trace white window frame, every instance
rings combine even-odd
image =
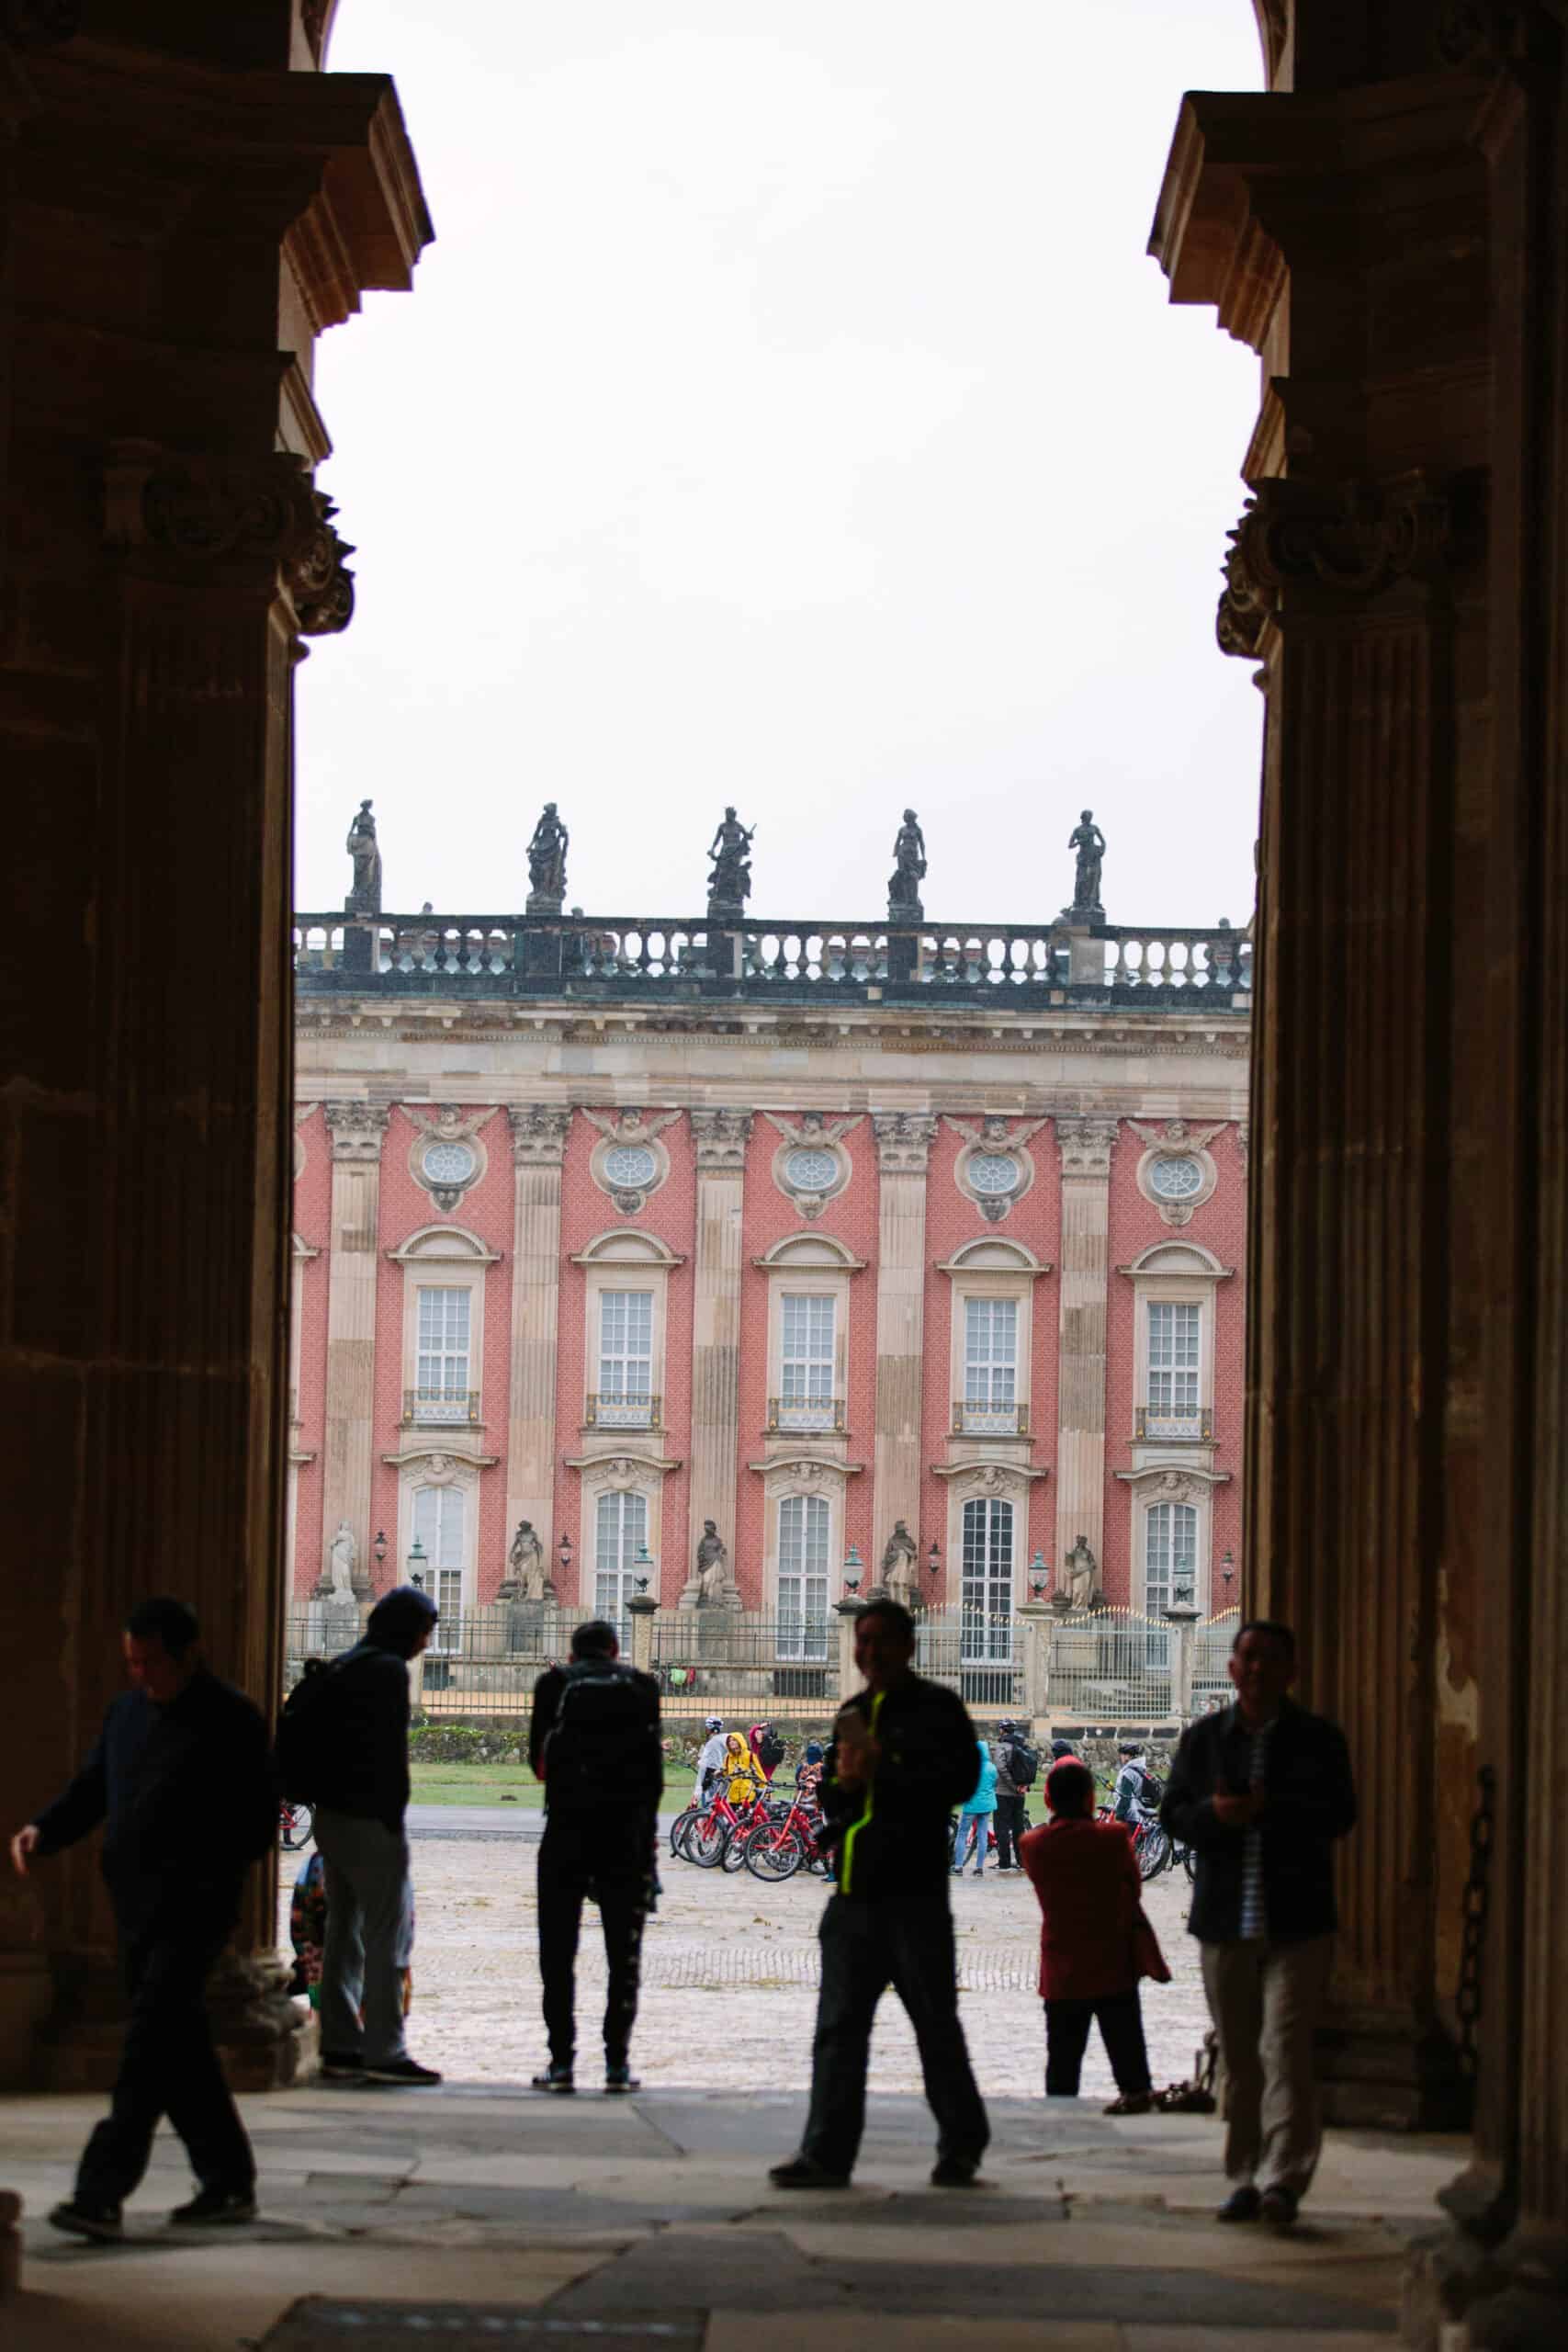
[[[951,1277],[949,1396],[953,1406],[953,1438],[1006,1438],[1027,1441],[1032,1427],[1032,1413],[1035,1283],[1053,1270],[1021,1244],[988,1235],[965,1245],[937,1269]],[[1010,1301],[1015,1310],[1014,1395],[1011,1408],[971,1403],[968,1378],[968,1309],[970,1301]]]
[[[963,1433],[967,1434],[1016,1434],[1019,1377],[1019,1302],[1017,1296],[967,1289],[959,1299],[964,1326]]]
[[[437,1426],[449,1430],[454,1442],[461,1444],[463,1432],[482,1426],[486,1277],[489,1267],[499,1262],[499,1253],[488,1249],[477,1236],[457,1226],[438,1226],[423,1228],[388,1255],[403,1272],[401,1388],[404,1397],[418,1398],[420,1347],[419,1292],[423,1289],[466,1289],[468,1293],[468,1392],[479,1400],[471,1409],[465,1395],[460,1414],[414,1405],[404,1425],[415,1427]]]
[[[1203,1425],[1204,1361],[1208,1333],[1202,1296],[1185,1298],[1145,1295],[1139,1302],[1144,1323],[1144,1394],[1145,1439],[1201,1439]]]
[[[631,1430],[654,1430],[661,1426],[667,1344],[669,1276],[684,1261],[656,1235],[622,1227],[599,1235],[571,1261],[585,1269],[583,1310],[584,1387],[582,1431],[585,1438]],[[598,1397],[604,1294],[616,1291],[649,1292],[652,1295],[649,1396],[652,1402],[642,1419],[631,1419],[625,1408],[612,1407],[613,1419],[599,1419],[600,1406],[588,1400]]]
[[[767,1396],[770,1408],[766,1433],[779,1445],[795,1437],[817,1433],[840,1440],[844,1434],[849,1394],[852,1280],[864,1266],[843,1244],[826,1234],[817,1232],[787,1236],[753,1263],[768,1279]],[[785,1409],[783,1304],[784,1297],[829,1299],[832,1310],[831,1373],[828,1409]]]
[[[590,1571],[592,1581],[592,1607],[594,1615],[615,1624],[623,1647],[629,1647],[631,1618],[626,1604],[637,1589],[636,1577],[652,1572],[638,1566],[638,1548],[647,1549],[650,1515],[649,1495],[638,1487],[606,1485],[595,1496],[591,1524],[592,1551]],[[616,1561],[608,1568],[604,1563],[606,1534],[612,1534]],[[603,1589],[607,1582],[616,1589],[607,1596]]]
[[[472,1342],[473,1295],[470,1284],[420,1281],[414,1283],[415,1351],[415,1418],[427,1423],[468,1422],[470,1393],[476,1389]]]
[[[1199,1503],[1161,1498],[1147,1504],[1142,1514],[1143,1613],[1155,1618],[1174,1605],[1178,1588],[1187,1586],[1196,1605],[1201,1585],[1202,1510]],[[1152,1555],[1158,1536],[1164,1555],[1164,1573],[1157,1582],[1154,1579]],[[1179,1537],[1190,1555],[1179,1564],[1175,1557]]]
[[[833,1537],[833,1509],[828,1495],[798,1491],[783,1497],[771,1507],[774,1520],[776,1634],[775,1656],[781,1659],[825,1663],[829,1657],[829,1623],[836,1564]],[[820,1594],[814,1596],[809,1588],[820,1585]]]
[[[1179,1446],[1190,1450],[1212,1446],[1213,1441],[1216,1294],[1219,1283],[1231,1278],[1232,1271],[1197,1243],[1173,1238],[1146,1248],[1134,1261],[1117,1271],[1133,1283],[1134,1344],[1132,1402],[1134,1444],[1152,1448],[1156,1460],[1162,1448]],[[1200,1308],[1198,1410],[1184,1428],[1163,1431],[1151,1409],[1150,1304],[1190,1305]]]
[[[656,1388],[654,1382],[654,1329],[658,1303],[658,1286],[640,1281],[605,1282],[596,1289],[598,1343],[595,1361],[596,1424],[601,1428],[648,1429],[654,1425]],[[611,1328],[617,1320],[629,1327],[630,1308],[622,1302],[646,1301],[646,1346],[629,1346],[629,1328],[617,1334]],[[618,1337],[621,1345],[612,1352],[611,1340]]]
[[[1012,1655],[1011,1620],[1018,1573],[1018,1529],[1021,1506],[1009,1498],[989,1495],[966,1497],[960,1509],[959,1593],[961,1618],[960,1660],[964,1667],[1007,1663]],[[978,1580],[973,1571],[976,1555],[983,1565]]]
[[[841,1409],[839,1298],[835,1288],[780,1284],[778,1295],[779,1371],[777,1425],[783,1430],[831,1430]],[[807,1325],[802,1343],[791,1351],[791,1326]]]

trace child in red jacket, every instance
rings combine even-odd
[[[1167,1983],[1170,1974],[1141,1905],[1140,1880],[1129,1834],[1122,1825],[1094,1818],[1095,1784],[1089,1770],[1070,1758],[1055,1763],[1044,1785],[1051,1820],[1021,1838],[1019,1852],[1043,1910],[1039,1990],[1043,2000],[1047,2050],[1045,2096],[1076,2098],[1091,2021],[1098,2023],[1120,2096],[1105,2110],[1112,2114],[1143,2114],[1152,2107],[1152,2085],[1141,2018],[1139,1981],[1144,1973]]]

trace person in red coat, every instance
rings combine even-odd
[[[1141,1905],[1140,1881],[1129,1833],[1122,1824],[1094,1818],[1095,1782],[1088,1767],[1071,1758],[1055,1763],[1045,1781],[1049,1823],[1025,1835],[1018,1849],[1043,1913],[1039,1988],[1043,2003],[1046,2035],[1046,2097],[1077,2097],[1090,2024],[1097,2021],[1120,2095],[1105,2111],[1136,2115],[1151,2109],[1152,2084],[1141,2017],[1139,1982],[1143,1973],[1168,1983],[1170,1974]]]

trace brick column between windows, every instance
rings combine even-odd
[[[879,1227],[877,1274],[876,1385],[873,1516],[874,1558],[877,1561],[897,1519],[918,1532],[920,1522],[926,1190],[929,1150],[938,1126],[935,1118],[900,1112],[874,1116],[879,1159]]]
[[[506,1542],[509,1547],[520,1520],[530,1521],[550,1563],[553,1559],[554,1476],[563,1155],[571,1116],[570,1109],[531,1105],[509,1111],[514,1162],[514,1225],[509,1351]]]
[[[1115,1121],[1059,1116],[1055,1123],[1062,1166],[1056,1533],[1059,1563],[1081,1534],[1092,1548],[1103,1584],[1108,1278],[1109,1186],[1111,1156],[1118,1136]]]
[[[333,1154],[324,1431],[323,1541],[327,1544],[339,1523],[346,1520],[359,1548],[355,1585],[367,1595],[371,1590],[370,1510],[374,1441],[375,1352],[380,1157],[389,1117],[388,1108],[357,1102],[328,1102],[324,1107]]]
[[[691,1113],[697,1175],[691,1441],[691,1529],[693,1555],[705,1519],[712,1519],[730,1552],[733,1573],[739,1433],[739,1368],[745,1152],[752,1121],[749,1111],[703,1110]],[[665,1590],[676,1590],[667,1563],[662,1572]],[[692,1558],[683,1564],[688,1587],[695,1575]]]

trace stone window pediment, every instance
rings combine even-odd
[[[571,1263],[586,1266],[627,1265],[672,1267],[684,1263],[684,1259],[656,1235],[630,1228],[615,1228],[598,1236],[581,1252],[573,1254]]]
[[[405,1264],[455,1263],[472,1266],[500,1262],[501,1252],[490,1249],[479,1237],[464,1227],[442,1224],[421,1228],[386,1254],[391,1261]]]
[[[802,1272],[812,1268],[830,1272],[859,1272],[866,1262],[855,1257],[847,1246],[827,1234],[814,1233],[786,1237],[752,1261],[763,1272]]]

